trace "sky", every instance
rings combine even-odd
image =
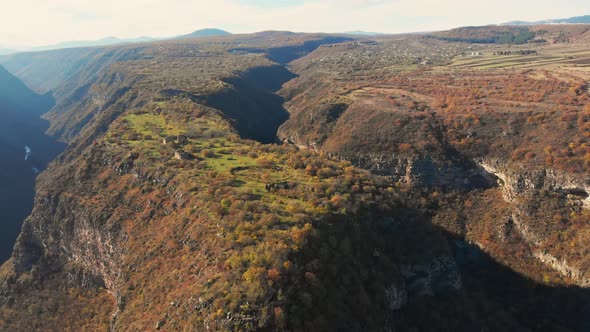
[[[564,1],[546,0],[322,0],[1,0],[3,4],[0,13],[0,47],[21,47],[49,45],[64,41],[95,40],[109,36],[132,38],[141,36],[166,37],[189,33],[202,28],[220,28],[233,33],[246,33],[267,30],[286,30],[298,32],[341,32],[361,30],[365,31],[389,33],[415,32],[441,30],[462,26],[493,24],[516,20],[538,20],[552,18],[562,18],[590,14],[590,0],[568,0]]]

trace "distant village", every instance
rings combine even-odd
[[[522,56],[533,55],[537,55],[539,54],[537,50],[509,50],[507,51],[494,51],[492,55],[497,56]],[[467,56],[483,56],[484,54],[483,52],[477,51],[473,51],[469,53],[468,52]]]
[[[502,56],[522,55],[520,56],[528,55],[537,55],[539,51],[535,50],[511,50],[509,51],[497,51],[493,52],[493,55]]]

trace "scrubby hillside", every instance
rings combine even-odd
[[[401,36],[352,39],[348,37],[268,32],[216,39],[172,41],[103,49],[55,87],[58,105],[48,114],[52,132],[71,146],[39,179],[35,208],[25,224],[11,260],[0,269],[0,330],[230,330],[246,331],[519,330],[583,330],[587,327],[588,275],[586,252],[588,171],[586,46],[579,40],[567,49],[543,44],[533,51],[529,47],[465,43],[420,36]],[[277,132],[283,144],[274,144]]]
[[[19,280],[52,277],[51,273],[37,275],[34,270],[62,270],[62,274],[82,273],[88,284],[105,288],[116,295],[118,312],[112,323],[115,329],[135,328],[144,330],[159,326],[166,329],[191,328],[232,329],[237,326],[247,330],[277,327],[327,326],[337,320],[342,328],[377,328],[383,325],[390,299],[385,296],[386,290],[401,287],[401,277],[390,257],[373,256],[392,247],[379,236],[388,216],[393,215],[397,198],[386,180],[375,179],[344,162],[331,161],[312,152],[299,152],[291,147],[267,146],[240,140],[218,113],[183,98],[173,98],[145,105],[115,121],[103,138],[98,140],[78,158],[43,176],[36,207],[19,240],[13,263]],[[165,137],[187,135],[187,143],[161,143]],[[342,294],[332,281],[346,278],[349,289]],[[35,229],[58,221],[60,226],[41,233]],[[268,190],[264,186],[284,181],[289,185]],[[364,304],[350,302],[347,297],[367,299]],[[40,327],[56,328],[43,320],[36,319]],[[72,324],[78,318],[65,316]],[[17,296],[16,313],[21,302]],[[55,211],[48,217],[47,208]]]
[[[388,318],[407,301],[402,265],[409,271],[428,262],[440,260],[444,270],[431,272],[443,279],[448,273],[450,280],[424,289],[459,288],[461,282],[441,232],[424,232],[435,246],[418,250],[407,256],[403,243],[412,239],[393,232],[393,223],[420,230],[420,215],[404,207],[392,182],[353,167],[349,162],[330,159],[325,155],[288,146],[268,145],[245,139],[266,132],[273,133],[279,125],[264,125],[285,110],[265,106],[275,104],[272,90],[281,86],[281,81],[262,83],[265,71],[287,72],[261,54],[231,53],[224,47],[169,43],[166,47],[146,48],[135,60],[110,58],[109,64],[89,78],[88,87],[62,99],[50,114],[53,129],[72,145],[39,179],[35,206],[20,235],[12,259],[2,267],[1,327],[6,330],[153,329],[233,330],[316,329],[376,330],[388,325]],[[222,102],[218,95],[235,95],[238,99],[260,101],[240,111],[235,103]],[[248,115],[261,119],[248,125]],[[125,47],[116,54],[130,52]]]
[[[286,106],[292,117],[280,129],[279,136],[286,141],[341,157],[378,174],[388,175],[397,181],[431,193],[422,198],[426,203],[418,208],[432,211],[433,221],[453,233],[465,237],[505,264],[535,280],[586,286],[589,273],[583,242],[587,231],[590,154],[587,129],[590,100],[588,92],[588,45],[581,39],[567,47],[539,46],[535,48],[443,43],[427,37],[323,47],[290,65],[299,77],[286,84],[281,92],[287,99]],[[522,242],[529,252],[513,256],[507,253],[518,246],[514,242]],[[488,215],[490,206],[505,206],[503,213]],[[449,196],[460,201],[455,212],[449,210]],[[538,271],[537,263],[545,264],[553,273]],[[563,34],[570,33],[570,27],[564,27]],[[480,201],[495,202],[481,206]]]

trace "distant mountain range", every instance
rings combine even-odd
[[[53,50],[69,48],[91,47],[98,46],[105,46],[128,43],[135,43],[150,42],[160,40],[176,39],[197,38],[231,35],[229,32],[219,29],[201,29],[185,35],[161,38],[156,38],[144,36],[130,39],[124,39],[110,36],[99,40],[83,41],[69,41],[56,44],[37,47],[28,47],[16,49],[4,48],[0,46],[0,55],[4,55],[21,52],[29,52]]]
[[[536,25],[553,24],[590,24],[590,15],[586,15],[584,16],[580,16],[568,18],[560,19],[551,19],[531,22],[527,21],[513,21],[501,24],[502,25],[510,25],[515,26],[513,25],[522,26]]]
[[[15,50],[6,48],[1,48],[0,46],[0,55],[4,55],[13,53],[17,52]]]
[[[0,55],[5,55],[22,52],[32,52],[54,50],[70,48],[92,47],[97,46],[106,46],[127,43],[149,42],[157,40],[156,38],[146,37],[141,37],[129,39],[123,39],[115,37],[107,37],[102,39],[97,40],[79,41],[69,41],[51,45],[40,46],[36,47],[8,48],[4,48],[0,47]]]
[[[89,41],[71,41],[59,43],[57,44],[38,47],[33,47],[26,50],[29,51],[42,51],[58,49],[69,48],[100,46],[117,45],[115,44],[131,43],[148,42],[157,40],[156,38],[146,37],[145,36],[136,38],[128,39],[123,39],[115,37],[110,36],[105,38],[97,40]]]

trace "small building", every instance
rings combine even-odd
[[[177,144],[181,145],[185,145],[189,143],[188,138],[187,136],[183,135],[178,135],[176,141]]]
[[[176,150],[175,153],[175,159],[182,160],[190,160],[194,158],[195,157],[191,154],[183,150]]]
[[[295,188],[296,184],[295,183],[285,182],[279,182],[275,183],[268,183],[265,185],[265,189],[269,192],[274,192],[280,190],[287,190]]]
[[[169,137],[165,137],[162,141],[163,144],[166,145],[171,145],[175,143],[174,140],[175,142],[175,137],[171,136],[167,136]]]

